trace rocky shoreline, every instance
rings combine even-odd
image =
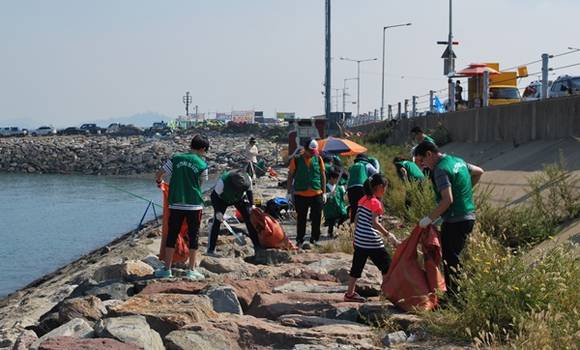
[[[19,173],[44,173],[102,175],[132,175],[153,173],[159,168],[160,164],[174,153],[188,151],[191,135],[183,134],[164,138],[153,138],[141,136],[121,137],[97,136],[69,136],[0,138],[0,172]],[[222,134],[218,132],[210,131],[202,133],[210,138],[211,148],[207,155],[210,172],[218,173],[228,168],[242,166],[244,159],[243,152],[249,135],[241,134]],[[274,143],[260,138],[259,143],[261,154],[270,165],[277,159],[277,148]]]
[[[154,279],[152,273],[161,263],[157,258],[161,241],[159,224],[151,223],[139,231],[133,231],[20,290],[0,300],[0,349],[34,349],[49,350],[78,348],[89,349],[233,349],[382,349],[391,347],[421,349],[462,349],[444,341],[431,339],[424,334],[420,317],[402,312],[389,303],[380,299],[381,274],[370,263],[358,285],[359,293],[371,299],[364,304],[342,302],[352,256],[338,252],[307,251],[293,252],[268,249],[255,257],[251,244],[242,247],[234,244],[233,236],[220,235],[217,251],[224,256],[220,258],[201,256],[200,269],[207,278],[202,281],[188,281],[178,265],[172,279]],[[284,194],[276,179],[262,177],[256,181],[256,197],[268,198]],[[212,214],[211,208],[206,208],[201,229],[200,252],[204,252],[207,242],[207,220]],[[289,222],[283,226],[290,236],[295,235],[295,227]],[[283,178],[284,169],[278,169]]]

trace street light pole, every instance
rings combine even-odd
[[[346,82],[350,80],[355,80],[358,78],[346,78],[344,79],[343,88],[343,108],[342,110],[344,114],[346,112],[345,107],[345,98],[347,94],[346,93],[347,88],[346,87]]]
[[[384,119],[384,111],[385,89],[385,44],[386,30],[390,28],[392,28],[404,26],[409,26],[413,24],[411,23],[408,23],[404,24],[400,24],[387,26],[383,27],[383,36],[382,69],[382,73],[381,96],[381,103],[380,114],[381,120]]]
[[[357,118],[360,114],[360,63],[365,62],[378,60],[377,58],[373,58],[358,60],[342,57],[339,58],[342,60],[349,61],[358,63],[357,64]]]

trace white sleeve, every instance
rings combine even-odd
[[[367,162],[366,169],[368,176],[371,176],[379,172],[377,170],[372,164],[368,163]]]
[[[221,195],[223,192],[224,188],[224,184],[222,179],[221,178],[217,180],[215,185],[214,190],[218,195]]]

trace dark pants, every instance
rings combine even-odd
[[[336,226],[340,226],[349,217],[346,215],[342,216],[341,216],[333,218],[326,218],[326,224],[328,227],[328,235],[329,237],[333,237],[333,233],[335,225]]]
[[[189,243],[189,248],[193,250],[197,250],[199,245],[198,242],[198,236],[202,213],[202,210],[187,210],[169,209],[168,234],[166,241],[166,247],[170,248],[174,248],[184,220],[187,220]]]
[[[322,195],[311,197],[305,197],[298,195],[294,195],[294,203],[297,215],[297,236],[296,240],[298,244],[302,244],[306,231],[306,227],[309,208],[311,215],[311,233],[310,242],[312,243],[318,241],[320,237],[321,216],[323,205],[323,200]]]
[[[455,223],[450,223],[444,222],[442,225],[441,234],[442,256],[444,263],[444,272],[447,288],[449,292],[456,292],[456,286],[455,279],[458,274],[457,270],[460,266],[459,261],[459,257],[465,246],[468,236],[472,232],[475,220],[469,220]]]
[[[374,249],[355,247],[354,248],[353,259],[351,268],[350,272],[350,276],[354,278],[360,278],[368,257],[375,265],[380,270],[382,275],[386,274],[390,268],[391,258],[385,248],[378,248]]]
[[[360,200],[364,195],[364,191],[363,187],[357,186],[358,187],[354,187],[348,188],[347,192],[350,206],[350,219],[351,223],[354,223],[358,207],[358,203]]]
[[[216,215],[219,212],[224,214],[229,205],[223,201],[215,191],[212,191],[211,197],[211,201],[214,211],[214,216],[210,231],[210,235],[208,239],[208,245],[207,252],[214,252],[217,242],[220,230],[221,222],[217,220]],[[248,235],[252,241],[254,248],[259,248],[260,245],[257,232],[250,220],[250,214],[251,204],[245,198],[232,205],[241,213],[248,232]]]

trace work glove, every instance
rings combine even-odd
[[[324,204],[326,204],[328,200],[329,195],[328,193],[324,193],[322,196],[323,205]]]
[[[432,222],[433,221],[429,218],[431,217],[426,216],[419,221],[419,225],[421,228],[425,228],[429,226]]]

